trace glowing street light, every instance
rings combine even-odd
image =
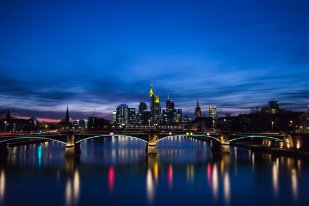
[[[7,121],[4,121],[4,131],[6,134],[6,125]]]
[[[274,121],[271,122],[272,126],[272,131],[273,133]]]

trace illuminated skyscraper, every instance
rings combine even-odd
[[[152,84],[150,87],[150,103],[151,115],[151,119],[150,123],[153,125],[154,124],[159,124],[160,122],[161,107],[160,106],[160,97],[155,95],[152,88]]]
[[[198,100],[197,99],[197,104],[195,110],[195,118],[200,118],[202,115],[201,108],[200,108]]]
[[[117,106],[116,113],[116,122],[119,124],[128,124],[129,112],[128,105],[124,104],[119,104],[121,105]]]
[[[128,113],[129,111],[128,116],[128,123],[134,125],[136,122],[136,113],[135,108],[128,108]]]
[[[217,115],[216,106],[209,106],[209,117],[213,118],[211,119],[216,119],[217,117]]]

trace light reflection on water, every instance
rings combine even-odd
[[[260,200],[267,196],[269,205],[277,204],[282,199],[281,204],[297,205],[309,199],[304,193],[305,189],[309,189],[305,182],[309,180],[304,170],[308,171],[302,160],[284,157],[276,157],[270,154],[261,154],[245,149],[231,148],[231,154],[212,154],[208,143],[181,137],[170,137],[159,142],[157,146],[158,156],[146,156],[145,151],[145,143],[136,139],[128,138],[113,137],[98,141],[89,140],[81,144],[82,153],[80,157],[72,158],[64,158],[64,146],[53,142],[25,146],[13,147],[0,168],[0,205],[9,205],[22,203],[11,197],[17,192],[11,185],[25,174],[33,174],[29,180],[35,183],[37,187],[41,187],[40,182],[50,179],[49,186],[53,192],[65,194],[61,204],[70,205],[76,205],[90,200],[89,188],[94,188],[90,191],[97,197],[98,204],[108,201],[117,204],[126,203],[125,199],[136,193],[140,194],[135,203],[154,205],[162,204],[167,194],[178,204],[190,198],[197,203],[207,201],[211,204],[228,205],[237,205],[239,201]],[[244,188],[248,188],[245,196],[238,194],[243,194]],[[43,193],[38,197],[47,198]],[[27,190],[22,187],[18,191]],[[7,173],[8,169],[15,172]],[[24,195],[20,191],[18,195]],[[33,203],[29,200],[28,204]]]
[[[2,170],[1,168],[0,173],[0,203],[2,203],[4,199],[5,195],[6,180],[5,175],[5,170]]]

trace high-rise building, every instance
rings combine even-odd
[[[147,106],[145,102],[140,102],[139,107],[139,113],[141,114],[145,111],[147,110]]]
[[[166,101],[166,108],[162,113],[162,123],[167,125],[171,125],[177,123],[181,123],[182,121],[182,109],[175,109],[175,104],[168,96],[168,99]]]
[[[167,124],[171,124],[175,123],[175,114],[176,112],[174,103],[168,96],[168,99],[166,101],[166,122]]]
[[[175,123],[181,123],[182,121],[182,109],[177,109],[174,116],[175,116]]]
[[[117,121],[116,115],[116,111],[113,111],[112,115],[113,117],[113,123],[116,123]]]
[[[217,113],[216,106],[209,106],[209,117],[213,118],[211,119],[216,119],[217,117]]]
[[[119,104],[121,105],[117,106],[116,113],[116,122],[119,124],[128,124],[129,111],[128,106],[129,105],[123,104]]]
[[[160,97],[155,95],[152,88],[152,84],[150,87],[150,101],[151,117],[150,122],[152,125],[157,124],[161,123],[160,122],[161,107],[160,106]]]
[[[149,114],[148,116],[146,109],[147,111],[147,106],[145,102],[140,102],[139,107],[139,111],[136,115],[136,120],[137,124],[142,125],[148,125],[149,123],[148,118],[149,120]]]
[[[136,113],[135,108],[128,108],[128,113],[129,111],[128,118],[128,123],[133,125],[136,124]]]
[[[277,101],[271,100],[273,101],[269,101],[268,104],[268,113],[271,114],[278,114],[279,112],[279,105],[278,101]]]
[[[197,99],[197,104],[195,110],[195,118],[200,118],[202,115],[201,109],[199,105],[199,101]]]

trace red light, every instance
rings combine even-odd
[[[114,135],[114,133],[112,132],[110,132],[110,135]]]
[[[168,170],[168,184],[170,189],[172,189],[173,174],[173,172],[172,165],[169,165]]]
[[[212,180],[212,166],[213,165],[209,164],[207,166],[207,175],[208,183],[210,184]]]
[[[110,168],[109,166],[108,177],[108,181],[109,191],[112,192],[114,187],[115,177],[114,168],[112,165]]]

